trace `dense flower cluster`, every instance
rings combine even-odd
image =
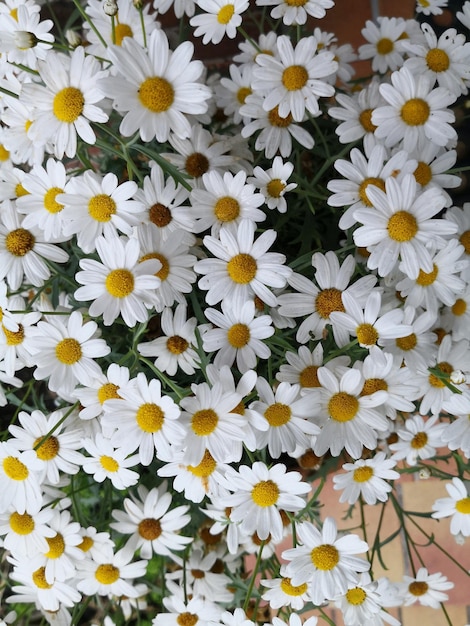
[[[314,626],[329,605],[348,626],[400,625],[395,608],[418,603],[438,609],[453,585],[443,573],[428,571],[422,544],[413,544],[406,528],[407,513],[401,510],[396,488],[402,474],[444,477],[449,497],[437,498],[427,518],[447,519],[449,532],[462,542],[470,535],[470,497],[466,483],[470,453],[470,203],[454,207],[450,192],[458,186],[454,104],[470,87],[470,42],[453,27],[440,34],[418,19],[384,18],[366,23],[358,52],[320,27],[334,0],[153,0],[75,0],[66,35],[43,14],[37,0],[0,1],[0,394],[2,433],[0,448],[0,542],[5,553],[0,590],[6,607],[0,623],[21,623],[35,610],[53,626],[79,625],[87,606],[103,626],[138,622],[156,626],[286,626]],[[383,538],[368,539],[364,528],[343,534],[322,497],[326,481],[350,507],[394,505],[406,535],[411,571],[400,582],[376,574]],[[210,71],[196,56],[188,33],[205,44],[244,36],[226,72]],[[181,21],[181,41],[167,35],[159,18],[171,8]],[[351,83],[356,59],[370,60],[375,77]],[[439,15],[445,0],[417,1],[417,16]],[[457,16],[463,26],[470,27],[470,1]],[[252,35],[258,19],[273,28]]]

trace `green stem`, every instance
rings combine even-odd
[[[260,545],[255,565],[252,574],[243,606],[243,610],[246,612],[250,601],[255,582],[260,566],[262,555],[263,549],[265,544],[265,540],[263,540]]]
[[[106,42],[97,28],[93,22],[84,10],[81,5],[80,0],[72,0],[76,8],[83,19],[89,24],[91,28],[95,33],[104,47],[106,48],[108,47]]]

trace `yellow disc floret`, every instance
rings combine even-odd
[[[138,93],[139,100],[144,107],[154,113],[161,113],[167,111],[172,105],[174,101],[174,91],[173,87],[165,78],[159,77],[149,77],[141,84]]]
[[[55,95],[53,102],[53,113],[60,122],[67,123],[74,123],[79,117],[82,114],[85,102],[84,96],[80,89],[73,87],[65,87]]]
[[[277,484],[270,480],[258,482],[253,488],[251,492],[251,496],[256,505],[263,507],[267,507],[275,505],[278,500],[279,496],[279,489]]]

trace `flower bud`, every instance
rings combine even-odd
[[[118,6],[116,1],[114,0],[104,0],[103,5],[103,10],[106,15],[111,16],[115,16],[118,12]]]
[[[65,34],[66,39],[70,46],[74,49],[81,45],[82,41],[82,40],[79,34],[75,31],[71,29],[68,29]]]

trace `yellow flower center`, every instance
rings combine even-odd
[[[455,505],[456,510],[460,513],[468,515],[470,514],[470,497],[466,497],[457,501]]]
[[[247,97],[249,95],[253,92],[252,91],[249,87],[241,87],[237,92],[236,96],[237,100],[240,104],[244,104]]]
[[[244,415],[245,413],[245,405],[243,401],[241,401],[229,412],[238,414],[240,415]]]
[[[227,265],[227,270],[230,277],[236,284],[248,284],[255,278],[257,270],[257,264],[255,259],[250,255],[245,253],[241,253],[231,258]]]
[[[0,143],[0,162],[4,162],[8,160],[10,156],[10,152],[5,148],[3,144]]]
[[[426,287],[434,283],[438,275],[439,271],[438,267],[433,263],[433,270],[428,273],[420,269],[417,279],[416,278],[416,283],[421,286]]]
[[[466,254],[470,255],[470,230],[466,230],[468,231],[463,232],[459,238],[459,242],[464,246],[465,252]]]
[[[22,324],[18,324],[18,331],[9,331],[2,323],[2,328],[6,338],[7,345],[14,346],[19,345],[23,342],[24,338],[24,328]]]
[[[12,456],[9,456],[4,459],[2,463],[4,472],[10,480],[22,481],[27,479],[29,475],[29,471],[26,465],[17,458]]]
[[[352,420],[356,415],[359,408],[359,403],[356,397],[344,392],[336,392],[330,399],[328,403],[328,411],[331,418],[338,422],[346,422]]]
[[[28,195],[30,195],[30,192],[29,192],[25,189],[21,183],[18,183],[15,188],[15,193],[17,198],[22,197]]]
[[[64,207],[64,205],[57,202],[55,197],[59,194],[63,193],[63,190],[57,187],[51,187],[46,193],[44,197],[44,206],[46,210],[50,213],[54,214],[60,212]]]
[[[315,299],[315,309],[322,319],[329,319],[331,312],[335,311],[346,312],[342,300],[342,292],[335,288],[327,288],[318,293]]]
[[[72,123],[76,121],[82,113],[84,107],[85,101],[83,94],[77,87],[66,87],[57,93],[53,101],[53,113],[60,122],[67,123]]]
[[[267,185],[267,191],[270,196],[274,198],[278,198],[281,197],[286,186],[284,182],[279,179],[271,179]]]
[[[55,537],[45,537],[49,547],[49,551],[44,555],[50,559],[56,559],[60,557],[64,553],[65,549],[65,543],[63,537],[60,533],[56,533]]]
[[[359,117],[359,121],[365,131],[370,133],[374,133],[377,127],[377,126],[372,123],[372,119],[373,109],[365,109],[360,113]]]
[[[170,266],[168,261],[166,257],[159,253],[155,252],[153,253],[149,253],[142,256],[139,262],[142,262],[149,259],[157,259],[161,264],[161,268],[157,271],[155,275],[163,282],[167,279],[170,271]]]
[[[120,569],[109,563],[108,563],[106,564],[100,564],[97,568],[95,572],[95,577],[98,582],[102,584],[108,585],[112,584],[118,580],[120,575]]]
[[[188,156],[185,163],[185,168],[187,173],[195,178],[198,178],[208,171],[209,167],[209,161],[205,155],[201,153],[197,152]]]
[[[385,192],[385,183],[383,179],[375,177],[369,177],[364,180],[359,186],[358,193],[360,198],[364,205],[371,207],[373,206],[367,195],[366,191],[369,185],[372,185],[376,187]]]
[[[151,433],[158,432],[162,428],[164,421],[164,413],[160,407],[153,403],[145,403],[140,406],[136,414],[136,420],[138,425],[144,432]]]
[[[307,388],[321,387],[318,377],[318,366],[314,365],[305,367],[300,373],[299,376],[299,382],[302,388]]]
[[[356,328],[356,332],[359,345],[364,346],[368,346],[375,345],[379,337],[378,333],[374,327],[374,326],[368,323],[362,323]]]
[[[323,544],[316,547],[312,550],[310,555],[312,563],[318,570],[325,571],[330,571],[339,563],[339,553],[335,546],[328,544]]]
[[[104,384],[98,389],[97,393],[98,401],[102,406],[106,400],[113,399],[119,399],[121,398],[118,393],[119,387],[112,383],[109,382]]]
[[[154,113],[161,113],[167,111],[172,105],[174,101],[174,91],[173,87],[165,78],[159,77],[149,77],[141,84],[138,93],[139,99],[142,105]]]
[[[240,214],[240,206],[238,201],[234,198],[228,196],[224,196],[217,201],[214,208],[214,212],[217,219],[223,222],[229,222],[235,220]]]
[[[250,330],[248,326],[242,323],[238,323],[233,325],[228,329],[227,334],[227,338],[229,343],[233,348],[240,349],[247,345],[250,340]]]
[[[112,271],[106,276],[105,286],[108,292],[111,295],[116,298],[124,298],[130,295],[134,289],[134,275],[129,269],[117,269]]]
[[[175,335],[168,338],[166,344],[167,350],[173,354],[178,355],[183,353],[188,349],[189,344],[182,336]]]
[[[178,626],[195,626],[199,619],[197,615],[188,612],[184,612],[184,613],[179,614],[177,618],[176,619]]]
[[[52,585],[47,583],[45,575],[45,567],[43,566],[35,570],[32,574],[32,579],[34,584],[40,589],[48,589],[52,588]]]
[[[18,228],[8,233],[5,239],[5,244],[8,251],[14,256],[24,256],[34,248],[35,242],[35,238],[29,231],[22,228]]]
[[[217,21],[221,24],[225,25],[229,23],[233,16],[235,11],[235,8],[233,4],[227,4],[220,9],[217,14]]]
[[[291,124],[293,119],[290,112],[286,117],[280,117],[277,106],[268,112],[268,119],[271,125],[275,127],[282,128],[286,128]]]
[[[264,417],[268,422],[270,426],[274,427],[278,427],[284,425],[290,421],[291,415],[291,410],[289,406],[281,403],[277,402],[269,406],[268,406],[264,413]]]
[[[214,471],[216,467],[216,462],[213,458],[209,451],[206,448],[203,458],[199,464],[195,466],[190,465],[186,467],[192,474],[200,478],[208,478]]]
[[[279,489],[277,485],[271,480],[258,482],[253,488],[251,492],[251,496],[256,505],[263,507],[267,507],[275,505],[278,500],[279,496]]]
[[[424,187],[431,181],[433,176],[431,167],[427,163],[420,161],[417,167],[414,172],[414,176],[417,182]]]
[[[156,203],[150,207],[149,212],[149,218],[150,222],[156,225],[157,227],[162,228],[168,225],[172,220],[172,216],[171,212],[167,207],[160,203]]]
[[[429,117],[430,113],[430,108],[427,102],[420,98],[413,98],[409,100],[402,106],[400,114],[402,119],[407,125],[414,126],[419,126],[425,124]]]
[[[373,469],[369,466],[362,466],[354,470],[353,475],[353,480],[356,482],[361,483],[369,481],[374,474]]]
[[[26,120],[26,121],[24,125],[24,129],[26,133],[27,133],[33,122],[31,121],[33,120]]]
[[[88,205],[88,212],[91,217],[97,221],[102,222],[109,222],[114,214],[116,213],[116,203],[108,194],[98,194],[90,199]]]
[[[207,436],[211,434],[216,429],[219,419],[217,413],[212,409],[204,409],[195,412],[192,417],[191,422],[191,426],[194,433],[198,436]]]
[[[36,447],[43,439],[43,437],[38,438],[34,441],[33,446],[36,452],[38,458],[44,461],[49,461],[53,459],[58,455],[60,447],[59,441],[55,436],[51,435],[37,448]]]
[[[381,390],[388,391],[388,385],[385,380],[377,378],[371,378],[365,380],[363,388],[360,395],[363,396],[370,395],[375,392]]]
[[[291,65],[284,70],[282,76],[282,82],[285,88],[289,91],[294,91],[302,89],[306,84],[308,80],[308,73],[304,66],[298,65]]]
[[[119,463],[113,458],[107,455],[102,455],[99,460],[100,460],[100,463],[104,470],[113,473],[117,472],[119,469]]]
[[[389,219],[387,227],[389,237],[395,241],[402,243],[402,242],[411,241],[418,231],[418,226],[416,218],[409,212],[402,210],[393,214]]]
[[[117,23],[115,27],[115,44],[121,47],[122,42],[125,37],[133,37],[133,33],[132,29],[129,25],[121,23]]]
[[[454,369],[452,365],[447,362],[441,362],[436,365],[437,369],[444,374],[447,380]],[[434,374],[430,374],[428,378],[430,384],[434,387],[441,388],[445,387],[445,384],[443,380]]]
[[[410,444],[413,449],[420,449],[424,447],[427,443],[428,441],[428,437],[426,433],[422,431],[417,433],[416,434],[411,441]]]
[[[307,4],[308,0],[284,0],[288,6],[298,7]]]
[[[388,38],[381,38],[376,44],[377,52],[381,55],[386,55],[393,51],[394,47],[394,44],[392,40]]]
[[[467,304],[465,300],[461,299],[457,299],[453,306],[452,307],[452,312],[455,316],[459,316],[464,315],[467,309]]]
[[[194,578],[197,579],[201,579],[205,577],[205,573],[203,570],[199,569],[191,569],[191,573]]]
[[[395,340],[397,347],[404,351],[412,350],[416,347],[417,343],[417,336],[413,333],[405,337],[400,337]]]
[[[65,338],[58,343],[55,349],[55,353],[58,360],[62,363],[66,365],[73,365],[81,359],[82,355],[82,351],[80,343],[76,339],[72,338]]]
[[[412,581],[414,582],[410,583],[408,589],[411,594],[417,596],[421,596],[427,593],[429,587],[427,583],[423,581]]]
[[[450,64],[450,60],[446,52],[439,48],[435,48],[428,51],[426,55],[426,62],[430,70],[437,73],[444,72],[449,68]]]
[[[88,552],[94,544],[94,541],[88,536],[84,536],[82,541],[77,547],[83,551],[84,552]]]
[[[161,534],[162,531],[160,522],[158,520],[151,518],[146,518],[141,521],[138,526],[138,531],[140,536],[144,539],[150,541],[157,539]]]
[[[21,535],[28,535],[33,532],[35,527],[35,523],[33,518],[29,513],[20,514],[14,511],[10,516],[9,524],[11,528],[16,534]]]
[[[302,595],[307,592],[308,587],[306,583],[300,584],[302,585],[295,586],[291,584],[291,579],[286,577],[282,579],[280,586],[282,591],[287,595],[296,597]]]
[[[424,8],[428,8],[430,5],[430,1],[428,0],[418,0],[418,4]]]
[[[346,598],[350,605],[357,606],[362,604],[366,599],[367,595],[365,591],[358,587],[350,589],[346,592]]]

